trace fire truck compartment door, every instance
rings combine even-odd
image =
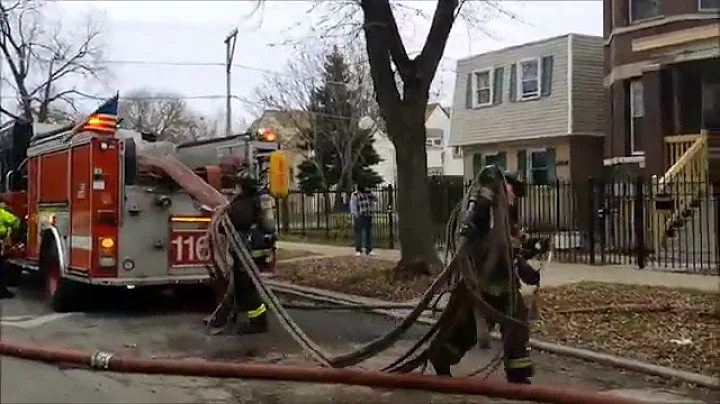
[[[206,231],[209,222],[209,218],[204,218],[200,208],[187,193],[179,192],[163,195],[148,191],[139,186],[128,186],[125,191],[126,197],[119,240],[119,256],[121,263],[119,273],[120,278],[147,278],[207,275],[206,265],[210,260]],[[162,205],[157,202],[162,195],[168,198],[170,204]],[[125,265],[126,260],[132,260],[133,265]]]

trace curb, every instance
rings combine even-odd
[[[671,368],[597,352],[585,349],[570,347],[530,338],[529,345],[533,348],[550,353],[597,363],[608,366],[617,367],[667,379],[674,379],[712,389],[720,389],[720,379],[710,376]],[[294,285],[272,280],[265,281],[272,289],[282,293],[294,294],[304,298],[349,306],[367,304],[392,304],[386,301],[339,293],[322,289]],[[368,311],[398,319],[404,318],[405,314],[395,310],[373,309]],[[421,315],[418,320],[421,324],[433,325],[435,320],[425,315]],[[500,339],[499,335],[492,333],[493,338]]]

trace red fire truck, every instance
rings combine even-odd
[[[6,271],[25,269],[43,278],[49,303],[57,311],[74,310],[88,285],[125,287],[129,288],[207,282],[209,278],[206,266],[210,259],[206,229],[210,220],[208,210],[178,185],[178,176],[202,176],[207,182],[217,182],[216,187],[227,187],[225,171],[210,159],[190,168],[193,153],[212,143],[190,144],[180,147],[131,131],[117,128],[117,96],[105,103],[79,125],[46,125],[17,122],[0,129],[0,165],[3,183],[2,199],[17,216],[25,219],[21,227],[3,247],[7,260]],[[277,149],[277,144],[239,137],[233,140],[244,147],[242,154],[262,173],[270,160],[268,153]],[[143,157],[174,162],[176,170],[146,169],[141,163]]]

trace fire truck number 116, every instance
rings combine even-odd
[[[177,232],[173,234],[175,236],[171,242],[174,248],[175,264],[190,264],[210,261],[210,253],[208,235],[204,232],[191,233],[187,232],[181,233]]]

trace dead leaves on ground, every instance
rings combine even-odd
[[[292,259],[303,258],[307,257],[318,256],[319,254],[309,251],[289,249],[278,249],[276,253],[277,260],[280,261]]]
[[[580,283],[545,289],[540,292],[541,316],[534,333],[540,338],[568,345],[586,348],[641,360],[660,365],[708,374],[720,374],[720,320],[718,316],[718,302],[720,295],[696,290],[586,282]],[[579,308],[600,308],[602,305],[606,308],[581,312]],[[646,305],[647,309],[642,309],[641,305]],[[611,304],[615,309],[608,309]]]
[[[551,288],[543,288],[540,292],[540,319],[534,329],[534,336],[541,339],[636,359],[660,365],[707,374],[720,375],[720,295],[696,290],[589,282],[583,282]],[[431,277],[422,277],[409,281],[390,281],[389,271],[396,265],[391,261],[362,257],[335,257],[303,260],[299,262],[278,264],[277,272],[280,280],[297,284],[396,302],[406,302],[420,296],[433,281]]]
[[[403,282],[391,282],[390,272],[396,262],[368,257],[340,257],[311,259],[290,263],[278,263],[276,271],[279,280],[293,283],[299,285],[326,289],[338,292],[358,295],[396,302],[404,302],[412,299],[423,293],[434,279],[426,276]]]

